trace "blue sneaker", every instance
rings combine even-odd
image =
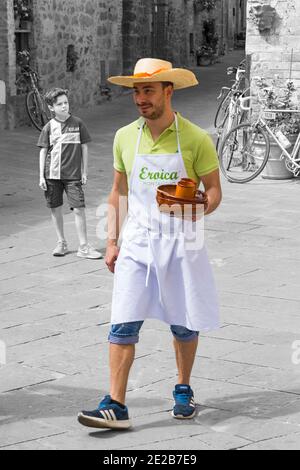
[[[194,393],[189,385],[184,385],[180,384],[175,386],[175,390],[173,392],[174,401],[174,405],[172,413],[172,416],[177,419],[190,419],[194,417],[196,412],[194,398]]]
[[[112,402],[110,395],[106,395],[100,403],[97,410],[91,411],[83,411],[78,414],[78,419],[79,423],[85,426],[95,428],[125,429],[128,429],[131,425],[128,414],[128,410],[126,406],[122,407],[117,404]]]

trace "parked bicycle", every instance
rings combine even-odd
[[[228,108],[226,112],[222,126],[217,129],[217,138],[216,147],[218,151],[224,138],[228,133],[231,129],[244,122],[248,122],[249,118],[249,111],[241,108],[240,103],[240,98],[244,97],[250,92],[250,88],[243,92],[239,91],[232,91]]]
[[[293,146],[285,136],[273,132],[267,121],[276,119],[276,114],[289,113],[300,113],[299,109],[268,109],[261,107],[258,118],[251,122],[241,124],[233,128],[223,140],[219,154],[220,164],[221,169],[228,181],[236,183],[243,183],[250,182],[262,173],[268,161],[270,154],[270,139],[273,139],[282,151],[281,159],[285,159],[286,168],[296,177],[300,175],[300,159],[299,155],[300,145],[300,132],[292,151],[287,150]],[[240,105],[244,110],[249,112],[250,108],[245,106],[245,102],[251,99],[251,97],[240,98]]]
[[[235,74],[235,79],[233,84],[230,88],[228,87],[223,87],[220,94],[217,99],[221,100],[217,109],[215,118],[214,125],[216,129],[223,128],[226,118],[228,114],[230,102],[231,98],[237,93],[243,93],[246,88],[245,81],[246,77],[245,60],[240,63],[238,67],[229,67],[227,70],[227,75]]]
[[[20,75],[16,83],[17,89],[24,91],[26,91],[25,105],[27,113],[32,123],[38,130],[42,130],[45,125],[51,118],[51,113],[42,95],[41,89],[39,85],[40,78],[37,73],[37,72],[32,69],[29,64],[30,57],[29,53],[25,51],[27,53],[21,52],[21,70]],[[23,61],[25,56],[25,62]]]

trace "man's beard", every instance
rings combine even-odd
[[[152,120],[156,120],[162,117],[165,111],[165,104],[163,103],[161,104],[156,106],[156,108],[151,114],[146,116],[146,119]],[[143,114],[141,110],[139,111]]]

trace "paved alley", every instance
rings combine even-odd
[[[99,431],[81,427],[76,420],[78,410],[94,408],[108,389],[108,334],[113,276],[108,271],[103,261],[80,260],[76,257],[77,245],[73,215],[65,205],[66,235],[72,253],[62,259],[51,257],[56,238],[38,181],[37,131],[28,127],[0,133],[0,293],[1,297],[0,346],[6,353],[6,364],[0,364],[0,449],[177,449],[247,449],[300,449],[300,208],[299,204],[300,180],[273,181],[260,178],[246,185],[233,185],[222,179],[224,195],[222,206],[206,220],[206,240],[218,287],[222,318],[222,329],[201,336],[192,383],[198,405],[197,417],[190,422],[178,422],[169,415],[173,405],[172,391],[176,380],[171,335],[167,326],[151,320],[144,325],[129,383],[128,406],[135,427],[125,432]],[[102,204],[106,201],[112,182],[112,142],[116,130],[136,118],[137,114],[130,94],[125,94],[112,101],[80,113],[91,133],[89,183],[86,190],[88,227],[91,242],[104,253],[105,241],[98,238],[103,223]],[[176,110],[212,133],[217,94],[221,86],[229,83],[225,67],[237,64],[242,57],[240,51],[235,51],[215,65],[195,69],[201,86],[178,92],[175,99]]]

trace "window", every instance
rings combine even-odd
[[[195,48],[194,39],[194,33],[190,33],[190,54],[194,54],[194,46]]]

